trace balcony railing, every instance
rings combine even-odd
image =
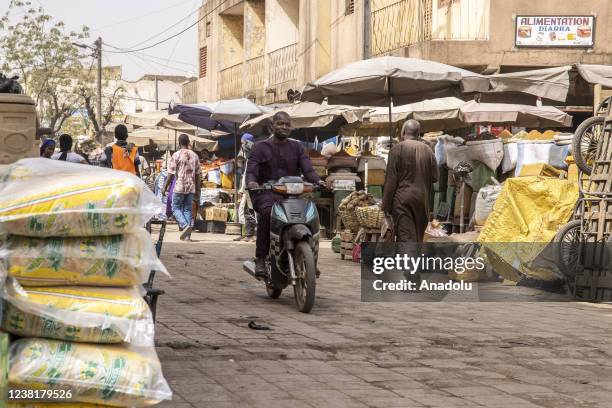
[[[298,48],[297,43],[276,50],[268,54],[269,74],[268,86],[272,87],[273,86],[296,80],[297,76],[297,50]]]
[[[372,12],[371,23],[372,53],[378,55],[431,39],[432,27],[432,0],[400,0],[396,2]]]
[[[289,88],[294,87],[297,79],[297,44],[293,44],[274,51],[265,55],[247,60],[242,64],[238,64],[219,71],[219,95],[220,99],[227,99],[244,97],[247,93],[264,94],[264,87],[277,88],[278,95],[283,95]],[[267,83],[265,83],[266,75],[267,70]]]
[[[258,57],[253,58],[246,61],[246,90],[251,91],[261,89],[263,89],[264,85],[265,71],[265,59],[263,55]]]
[[[221,70],[219,73],[220,99],[228,99],[239,98],[243,96],[243,80],[244,72],[242,63]]]

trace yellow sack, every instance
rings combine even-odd
[[[168,273],[158,258],[150,236],[143,228],[132,234],[96,237],[69,238],[65,237],[43,238],[34,238],[18,236],[9,236],[5,246],[4,256],[8,274],[25,286],[50,286],[73,285],[108,286],[136,286],[146,281],[152,269]]]
[[[149,307],[135,288],[56,287],[33,287],[23,288],[14,279],[8,279],[3,294],[5,311],[2,317],[2,329],[6,331],[22,337],[41,337],[80,342],[101,343],[118,343],[125,342],[143,346],[152,346],[154,342],[154,325]]]
[[[69,390],[72,395],[70,402],[77,402],[107,405],[121,407],[143,407],[150,406],[171,398],[172,393],[162,374],[160,363],[153,348],[143,349],[137,352],[123,346],[93,345],[32,338],[25,338],[12,343],[10,351],[10,362],[9,383],[12,389],[59,390]]]
[[[72,403],[50,402],[46,403],[42,402],[31,402],[33,403],[25,402],[8,402],[8,408],[105,408],[112,407],[109,405],[103,405],[83,403]]]
[[[47,159],[23,159],[3,170],[0,174],[0,226],[1,232],[10,234],[41,237],[52,236],[93,236],[123,234],[141,226],[161,209],[161,202],[140,179],[126,172]]]
[[[569,221],[578,198],[578,187],[576,183],[565,180],[536,176],[513,178],[506,180],[503,188],[480,234],[479,238],[489,262],[493,265],[496,272],[508,279],[516,282],[525,276],[547,281],[555,280],[559,275],[554,270],[543,268],[532,267],[531,263],[547,246],[561,227]]]
[[[8,386],[8,367],[9,369],[8,353],[9,343],[8,334],[0,332],[0,398],[4,398],[7,392]],[[0,310],[1,313],[1,307]]]

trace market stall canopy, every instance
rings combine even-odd
[[[487,93],[521,93],[528,94],[554,101],[566,101],[570,87],[570,76],[571,66],[558,67],[517,72],[491,75],[487,77],[490,84]]]
[[[128,143],[133,143],[137,146],[146,146],[151,144],[151,140],[155,144],[157,144],[160,150],[177,150],[175,139],[175,134],[168,129],[152,128],[140,128],[128,134]],[[193,146],[194,150],[199,151],[203,150],[214,151],[218,151],[218,142],[202,137],[191,135],[189,136]]]
[[[301,100],[305,101],[322,102],[325,97],[332,104],[387,106],[391,98],[394,104],[399,105],[421,101],[426,98],[457,96],[462,90],[466,92],[477,92],[486,91],[490,85],[487,78],[469,71],[437,62],[412,58],[386,56],[355,62],[333,71],[314,81],[307,84],[302,91]]]
[[[188,124],[179,119],[179,115],[176,114],[170,115],[165,111],[156,111],[154,112],[144,112],[125,115],[125,123],[137,127],[145,127],[149,128],[158,127],[163,127],[167,129],[174,130],[194,136],[201,136],[208,137],[211,131]]]
[[[612,66],[608,65],[599,65],[577,64],[576,67],[581,77],[587,82],[591,84],[598,84],[603,86],[607,88],[612,88]]]
[[[285,108],[278,109],[246,121],[240,128],[244,131],[258,133],[262,133],[263,129],[269,125],[272,117],[277,112],[283,111],[288,113],[291,117],[293,128],[297,129],[304,128],[323,128],[329,125],[337,119],[342,118],[345,123],[353,123],[361,121],[363,117],[370,109],[366,107],[357,107],[342,105],[328,105],[311,102],[302,102]]]
[[[509,124],[531,128],[562,127],[569,127],[572,123],[572,117],[564,112],[554,107],[548,106],[535,106],[511,104],[485,103],[478,103],[474,101],[469,101],[462,105],[460,109],[461,118],[465,123],[476,124]]]
[[[211,118],[221,121],[227,121],[237,124],[241,124],[245,121],[254,116],[258,116],[270,112],[272,109],[257,105],[250,100],[245,98],[238,99],[224,100],[216,102],[205,104],[211,108]]]
[[[156,111],[152,112],[140,112],[126,115],[124,120],[126,124],[130,124],[137,127],[151,127],[160,126],[159,124],[162,120],[162,119],[168,115],[168,111]]]
[[[393,107],[392,121],[395,123],[403,123],[405,120],[412,119],[419,121],[423,132],[458,129],[467,126],[460,118],[460,108],[465,102],[459,98],[451,97],[447,97],[421,101],[416,103]],[[380,126],[388,121],[388,113],[386,108],[373,108],[369,113],[365,120],[364,125],[368,126],[368,121],[371,125],[376,125]]]

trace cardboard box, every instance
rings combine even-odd
[[[210,206],[212,207],[207,207],[205,210],[205,220],[208,221],[223,221],[223,222],[227,221],[228,217],[228,211],[226,208],[220,207]]]

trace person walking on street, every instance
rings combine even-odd
[[[256,229],[256,221],[250,196],[246,188],[246,172],[249,156],[255,141],[254,136],[246,132],[242,137],[241,140],[242,147],[237,159],[237,166],[242,179],[240,187],[240,194],[241,198],[238,213],[238,219],[241,224],[245,226],[245,236],[240,236],[234,239],[234,241],[244,241],[249,242],[253,241]]]
[[[276,112],[272,119],[271,130],[273,136],[254,145],[250,155],[246,173],[247,189],[257,188],[261,184],[287,176],[299,176],[303,175],[306,180],[312,183],[319,183],[320,179],[315,171],[309,158],[300,142],[288,138],[292,128],[290,115],[285,112]],[[253,197],[253,202],[257,215],[256,266],[255,274],[259,277],[267,276],[265,261],[269,251],[270,241],[270,227],[271,211],[274,204],[283,199],[282,195],[272,192],[260,192]]]
[[[54,153],[50,158],[54,160],[65,161],[75,163],[87,164],[86,160],[82,156],[71,151],[73,143],[72,137],[68,134],[62,134],[59,138],[59,142],[60,152]]]
[[[40,157],[50,159],[53,155],[55,151],[56,146],[56,142],[52,139],[47,139],[42,142],[42,143],[40,147]]]
[[[179,226],[179,230],[183,232],[179,238],[183,241],[191,239],[193,217],[192,206],[194,198],[199,200],[201,193],[201,169],[198,155],[193,151],[189,149],[190,141],[189,136],[185,134],[181,134],[178,139],[181,149],[173,154],[168,167],[168,176],[164,185],[163,192],[165,195],[173,181],[176,180],[173,192],[172,201],[172,212]]]
[[[136,147],[132,144],[127,142],[128,136],[128,131],[125,125],[120,124],[116,126],[114,131],[116,142],[110,146],[105,147],[103,161],[106,167],[112,168],[118,170],[126,171],[139,177],[140,177],[140,173],[139,169],[140,165],[140,158]]]
[[[429,219],[429,202],[432,185],[438,178],[438,170],[435,156],[430,147],[419,139],[420,123],[415,120],[409,120],[404,123],[401,136],[402,141],[394,146],[389,153],[384,186],[383,207],[386,216],[392,218],[395,231],[396,241],[405,243],[409,242],[422,243]]]

